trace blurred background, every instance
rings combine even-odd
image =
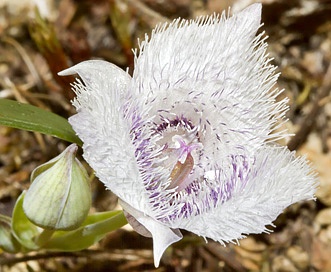
[[[278,84],[280,89],[285,89],[282,95],[290,98],[287,129],[297,135],[283,141],[290,149],[306,155],[320,176],[320,184],[316,202],[311,201],[292,205],[275,222],[276,227],[272,234],[252,235],[240,242],[241,246],[230,245],[224,247],[210,240],[208,244],[194,235],[185,232],[185,239],[167,250],[158,269],[153,268],[152,241],[137,234],[126,228],[113,232],[90,249],[74,253],[32,253],[28,255],[12,255],[0,251],[0,271],[93,271],[284,271],[288,272],[307,271],[331,271],[331,58],[331,0],[324,0],[123,0],[0,0],[0,98],[7,98],[34,105],[52,111],[65,117],[75,114],[70,102],[74,95],[70,88],[73,77],[58,77],[57,72],[86,59],[104,59],[132,72],[133,68],[133,54],[131,49],[138,47],[137,39],[142,39],[160,22],[169,22],[178,17],[189,18],[221,12],[231,6],[231,11],[236,12],[255,2],[263,2],[262,19],[264,24],[260,30],[268,35],[269,53],[281,74]],[[16,200],[21,192],[29,187],[29,176],[34,168],[57,155],[67,146],[66,142],[47,136],[0,126],[0,213],[10,215]],[[103,211],[117,208],[117,199],[96,180],[92,180],[93,211]]]

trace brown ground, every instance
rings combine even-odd
[[[142,237],[131,231],[121,230],[112,233],[97,245],[86,251],[68,254],[64,253],[33,253],[34,257],[0,253],[0,263],[12,263],[0,266],[0,271],[88,271],[294,271],[331,271],[331,67],[331,0],[262,0],[264,29],[269,36],[269,51],[281,73],[279,86],[286,89],[284,94],[290,98],[290,105],[288,129],[298,134],[288,142],[289,148],[307,156],[319,173],[321,182],[317,200],[291,206],[275,222],[277,227],[271,235],[252,235],[241,241],[241,247],[230,245],[225,248],[214,242],[205,243],[188,232],[184,241],[167,250],[159,269],[154,268],[152,259],[151,240]],[[49,0],[51,7],[49,14],[50,23],[37,19],[30,1],[0,1],[0,97],[13,99],[46,108],[65,116],[71,115],[73,110],[68,101],[72,96],[68,82],[72,79],[56,77],[57,72],[77,62],[96,57],[105,59],[122,67],[133,66],[131,48],[136,46],[136,38],[150,32],[156,23],[178,17],[193,18],[198,15],[216,12],[234,4],[234,9],[239,9],[254,1],[234,0],[223,1],[211,0],[171,0],[167,1],[145,0],[135,1],[93,0]],[[21,191],[28,188],[30,172],[37,166],[53,157],[63,150],[66,143],[54,138],[0,126],[0,213],[10,215],[14,204]],[[95,180],[93,184],[93,211],[112,210],[116,205],[116,198]],[[38,259],[26,261],[27,257]]]

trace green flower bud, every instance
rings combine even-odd
[[[36,225],[46,229],[57,230],[71,230],[79,227],[85,219],[89,211],[91,204],[91,196],[89,180],[87,173],[80,162],[74,157],[77,150],[77,146],[72,144],[58,156],[46,163],[36,168],[31,175],[31,185],[25,196],[23,203],[23,209],[28,219]]]

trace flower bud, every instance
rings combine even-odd
[[[77,149],[76,145],[72,144],[58,156],[46,163],[36,168],[31,175],[31,185],[25,196],[23,203],[23,210],[31,222],[43,228],[58,230],[71,230],[79,227],[85,219],[89,211],[91,204],[91,197],[90,186],[88,176],[86,171],[75,156]]]

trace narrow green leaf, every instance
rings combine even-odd
[[[58,115],[40,108],[36,107],[32,105],[20,103],[16,101],[5,99],[0,99],[0,125],[31,131],[38,132],[56,137],[73,143],[77,143],[78,145],[82,145],[81,141],[76,135],[74,131],[71,126],[66,119]]]
[[[51,238],[48,243],[43,246],[44,249],[60,251],[76,251],[88,248],[103,238],[106,234],[119,228],[123,226],[127,223],[126,219],[122,211],[113,211],[105,213],[99,213],[90,215],[83,224],[84,225],[76,230],[70,231],[56,231]]]
[[[22,245],[28,249],[32,250],[36,250],[40,247],[35,243],[36,236],[37,238],[41,232],[42,231],[39,231],[37,227],[29,221],[25,214],[23,210],[23,200],[26,192],[22,192],[22,193],[17,200],[13,211],[12,220],[12,231],[14,236]]]

